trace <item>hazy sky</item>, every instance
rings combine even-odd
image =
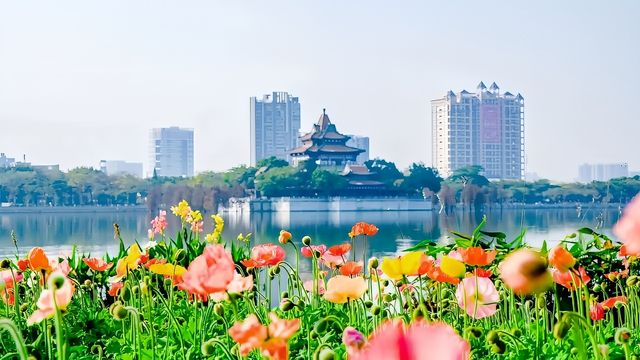
[[[431,164],[430,100],[444,95],[447,90],[474,90],[479,81],[496,82],[503,90],[524,95],[527,170],[552,179],[573,180],[582,162],[629,162],[630,168],[640,170],[640,112],[638,87],[640,75],[640,1],[455,1],[85,1],[0,1],[0,151],[38,163],[58,163],[65,169],[80,165],[97,166],[100,159],[147,160],[148,128],[174,125],[195,128],[195,170],[221,170],[249,161],[249,97],[282,90],[300,97],[303,130],[308,130],[324,108],[341,132],[369,135],[372,153],[405,167],[415,160]]]

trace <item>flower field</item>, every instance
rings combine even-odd
[[[116,225],[113,230],[121,245],[117,256],[100,258],[74,253],[65,258],[51,256],[41,248],[34,248],[25,256],[2,260],[0,272],[0,359],[386,359],[637,359],[640,355],[640,265],[640,199],[633,200],[614,229],[617,240],[588,228],[577,229],[559,244],[530,248],[523,241],[524,232],[510,240],[502,233],[485,231],[483,222],[470,234],[452,233],[452,243],[444,245],[424,240],[396,257],[366,258],[367,245],[384,239],[377,237],[377,226],[360,222],[345,231],[344,243],[328,247],[303,234],[283,230],[270,242],[241,234],[235,239],[222,239],[224,223],[218,215],[210,217],[215,226],[212,233],[203,234],[204,216],[183,201],[170,210],[181,219],[182,227],[173,237],[166,234],[167,214],[162,211],[150,224],[148,243],[125,246]]]

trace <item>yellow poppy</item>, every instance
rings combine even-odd
[[[150,271],[156,274],[167,276],[181,276],[186,272],[186,268],[179,265],[168,264],[154,264],[149,267]]]
[[[415,275],[420,267],[424,253],[418,251],[412,252],[396,258],[385,257],[381,265],[381,270],[390,278],[394,280],[398,280],[405,276],[411,276]]]
[[[443,256],[441,260],[440,269],[447,275],[453,277],[460,278],[464,277],[466,270],[465,264],[464,263],[449,256]]]
[[[116,269],[116,273],[118,277],[122,277],[126,275],[128,271],[135,269],[139,264],[140,258],[142,254],[141,250],[137,244],[133,244],[128,251],[128,255],[118,261]]]

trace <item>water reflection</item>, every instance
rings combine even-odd
[[[367,243],[367,255],[381,256],[396,253],[426,239],[437,241],[450,241],[450,230],[468,233],[482,220],[485,213],[462,211],[447,216],[432,212],[343,212],[267,213],[247,215],[231,214],[225,216],[226,224],[224,234],[227,239],[235,238],[238,233],[254,233],[255,243],[276,242],[280,229],[289,229],[298,240],[305,235],[311,236],[314,242],[331,245],[346,241],[351,226],[359,220],[376,224],[380,229],[379,234]],[[119,223],[123,238],[130,243],[135,240],[145,242],[150,215],[144,213],[66,214],[0,214],[0,257],[16,253],[9,233],[14,229],[21,254],[34,246],[43,246],[53,253],[68,252],[75,243],[81,251],[97,254],[117,251],[118,243],[114,240],[112,223]],[[606,234],[621,214],[616,210],[594,209],[579,210],[573,209],[563,209],[493,210],[487,213],[487,231],[503,231],[511,238],[515,237],[523,228],[527,228],[526,242],[539,245],[543,240],[558,241],[568,234],[581,227],[600,227]],[[170,215],[169,234],[175,232],[180,226],[179,220]],[[204,231],[210,231],[212,226],[208,220]]]

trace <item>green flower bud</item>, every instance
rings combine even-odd
[[[302,239],[302,244],[306,246],[309,246],[311,243],[311,238],[308,236],[304,236]]]
[[[378,306],[373,306],[371,309],[371,313],[374,315],[376,315],[380,314],[381,308]]]
[[[305,304],[304,300],[300,299],[298,299],[295,303],[296,306],[300,308],[302,308],[306,305]]]
[[[222,304],[220,303],[216,303],[213,308],[214,313],[219,316],[222,317],[224,317],[224,309]]]
[[[149,290],[147,284],[144,282],[140,282],[139,289],[140,287],[141,294],[145,295],[145,296],[149,294]]]
[[[286,298],[290,297],[289,296],[289,293],[287,291],[283,291],[281,294],[281,299]]]
[[[601,284],[595,284],[593,288],[593,291],[596,292],[600,292],[602,291],[602,287]]]
[[[373,306],[373,302],[369,300],[366,300],[364,303],[365,307],[367,308],[371,308]]]
[[[129,301],[132,295],[131,289],[127,286],[124,286],[120,291],[120,295],[121,299],[125,301]]]
[[[131,288],[131,291],[134,296],[138,294],[140,290],[139,288],[140,287],[136,285]]]
[[[631,333],[629,329],[625,328],[618,328],[615,333],[615,334],[614,338],[616,343],[620,345],[628,343],[631,337]]]
[[[415,309],[414,308],[413,315],[413,319],[420,319],[424,317],[424,314],[421,308],[419,307]]]
[[[518,337],[522,336],[522,331],[519,329],[517,328],[515,328],[511,330],[512,335],[516,337]]]
[[[383,286],[386,287],[389,285],[389,281],[388,280],[384,280],[382,283]]]
[[[571,322],[561,320],[555,324],[553,330],[553,334],[556,339],[561,340],[566,336],[571,326]]]
[[[113,308],[112,316],[117,320],[122,320],[126,318],[128,314],[128,312],[122,305],[118,305]]]
[[[578,349],[576,347],[572,347],[570,351],[572,355],[577,356],[578,354]]]
[[[92,281],[89,279],[88,279],[84,281],[84,286],[89,287],[93,286],[92,285]]]
[[[312,331],[314,330],[310,331],[309,335],[311,339],[317,339],[319,335],[314,331]]]
[[[383,301],[387,303],[393,301],[393,296],[390,294],[384,294],[383,299]]]
[[[281,300],[279,307],[283,312],[286,312],[290,310],[295,306],[291,300],[287,298]]]
[[[638,283],[639,277],[636,275],[632,275],[627,278],[626,282],[629,287],[633,287],[634,286]]]
[[[280,267],[277,265],[276,265],[272,267],[273,274],[279,274],[280,272]]]
[[[368,268],[373,269],[377,269],[379,265],[379,261],[378,258],[375,257],[371,257],[368,261]]]
[[[321,319],[315,323],[313,329],[316,333],[320,334],[324,333],[327,329],[329,325],[329,321],[325,319]]]
[[[503,341],[499,339],[495,339],[497,340],[492,343],[491,348],[492,352],[496,353],[497,354],[504,354],[504,353],[506,350],[506,343]]]
[[[173,281],[169,278],[167,278],[163,280],[164,286],[167,288],[169,288],[173,286]]]
[[[201,351],[204,356],[206,357],[213,356],[215,352],[215,343],[212,339],[202,343],[201,347]]]
[[[500,340],[500,338],[499,333],[493,330],[492,330],[487,333],[487,340],[489,343],[493,343],[498,340]]]
[[[11,261],[7,259],[3,259],[0,263],[0,269],[9,269],[11,264]]]
[[[23,304],[20,305],[20,312],[26,312],[28,309],[28,305],[23,303]]]
[[[478,339],[482,336],[482,330],[478,327],[470,327],[466,329],[467,332],[470,336],[471,337]]]
[[[317,357],[318,360],[334,360],[336,357],[336,355],[334,351],[333,350],[326,347],[323,347],[320,351]]]

